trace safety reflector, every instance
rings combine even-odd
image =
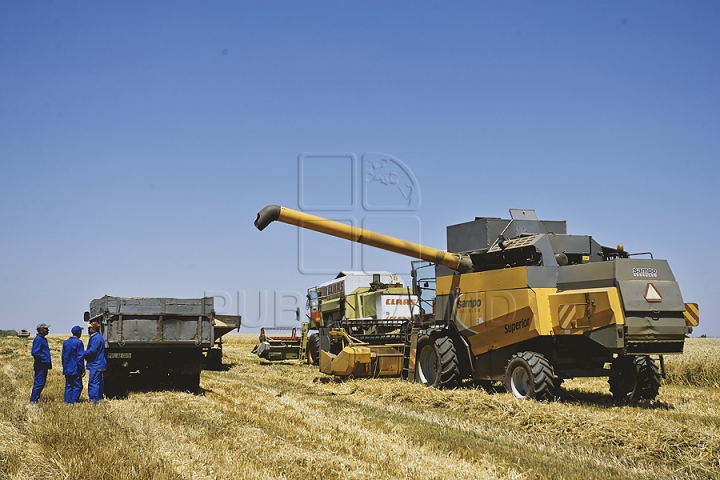
[[[653,283],[648,283],[646,287],[644,297],[648,303],[656,303],[662,301],[662,296]]]
[[[697,326],[699,323],[699,307],[697,303],[685,303],[685,309],[684,316],[686,323],[686,325],[691,326]]]
[[[559,305],[558,312],[558,323],[562,329],[568,329],[576,327],[576,308],[574,304],[567,305],[563,304]]]

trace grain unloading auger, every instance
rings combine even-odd
[[[264,230],[272,221],[278,221],[340,238],[421,259],[445,266],[459,272],[473,271],[473,264],[469,256],[439,250],[390,236],[351,226],[331,220],[297,211],[277,205],[268,205],[260,211],[254,224],[260,231]]]
[[[658,394],[664,354],[682,354],[685,337],[699,320],[697,304],[685,304],[667,261],[651,258],[634,258],[620,246],[613,248],[600,246],[591,236],[567,235],[565,221],[539,221],[533,210],[511,210],[511,219],[484,218],[448,227],[448,252],[442,251],[271,204],[259,213],[254,225],[261,230],[274,220],[436,263],[437,288],[434,319],[416,318],[404,349],[403,377],[435,387],[455,387],[465,380],[503,380],[508,391],[521,398],[552,398],[563,380],[576,377],[608,377],[612,394],[618,399],[654,399]],[[661,361],[659,370],[654,357]]]

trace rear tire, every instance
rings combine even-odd
[[[128,379],[126,375],[109,375],[105,374],[103,381],[104,392],[105,397],[111,399],[115,398],[120,399],[127,398],[128,388]]]
[[[655,361],[648,356],[644,356],[640,357],[636,357],[636,364],[638,372],[638,382],[641,386],[640,391],[641,398],[653,400],[658,396],[661,382],[659,370]]]
[[[200,372],[192,374],[183,374],[179,375],[177,380],[176,387],[179,390],[195,394],[199,393],[200,387]]]
[[[222,369],[222,350],[219,348],[210,348],[207,352],[205,361],[205,365],[207,370],[218,371]]]
[[[611,373],[608,381],[612,395],[616,400],[636,401],[642,399],[654,400],[658,396],[660,385],[660,377],[658,368],[654,361],[648,356],[639,356],[633,357],[621,356],[614,360],[611,367]]]
[[[320,347],[320,341],[318,333],[312,333],[308,338],[306,347],[307,363],[315,366],[319,365]]]
[[[507,391],[513,394],[516,398],[525,399],[550,400],[554,398],[555,394],[555,378],[552,366],[543,355],[535,352],[521,352],[513,355],[508,363],[505,374],[505,386]]]
[[[417,380],[427,386],[438,388],[453,388],[459,385],[461,379],[459,365],[457,356],[453,341],[450,337],[437,335],[422,337],[418,342],[416,370],[416,376]]]

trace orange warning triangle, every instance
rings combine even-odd
[[[656,303],[662,301],[662,296],[653,283],[648,283],[645,292],[644,297],[648,303]]]

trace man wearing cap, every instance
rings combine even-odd
[[[72,404],[77,403],[83,388],[82,378],[85,372],[83,357],[84,351],[84,346],[80,338],[83,328],[79,326],[74,326],[71,330],[72,335],[68,339],[64,341],[62,348],[62,356],[63,374],[66,380],[64,399],[65,403]]]
[[[45,337],[49,332],[50,325],[43,323],[39,323],[36,328],[38,333],[34,339],[31,351],[34,361],[34,369],[35,373],[33,386],[29,403],[36,404],[40,398],[41,393],[44,388],[46,382],[48,370],[52,368],[51,356],[48,342]]]
[[[89,371],[88,386],[88,395],[91,402],[98,402],[103,398],[104,394],[103,372],[107,367],[107,362],[105,356],[105,343],[104,339],[100,333],[100,324],[97,322],[91,322],[88,328],[88,332],[90,336],[83,358],[88,362],[86,366]]]

